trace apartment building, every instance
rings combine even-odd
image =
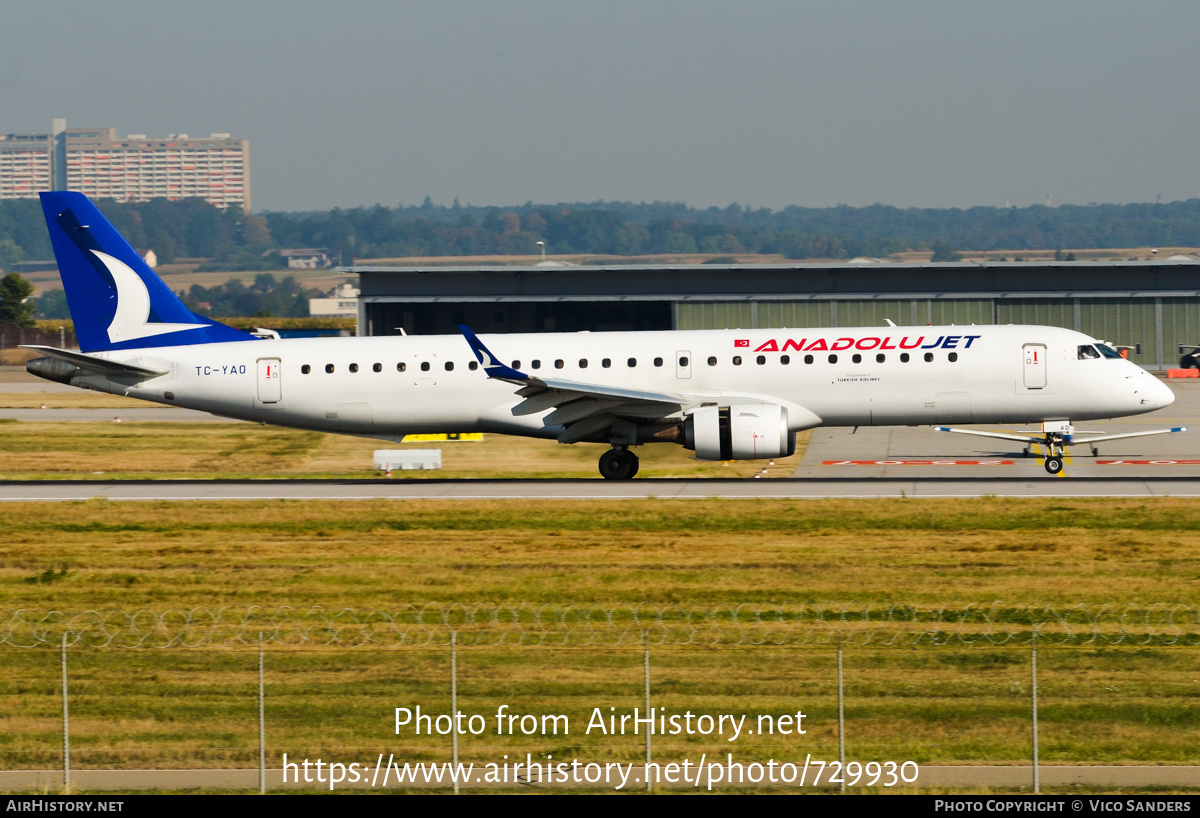
[[[52,189],[53,141],[49,134],[9,134],[0,136],[0,199],[33,198],[40,191]]]
[[[55,189],[77,191],[92,197],[122,201],[144,201],[155,198],[201,198],[222,209],[234,203],[250,212],[249,141],[239,140],[224,132],[200,138],[181,133],[154,139],[139,133],[120,138],[115,129],[66,129],[64,120],[56,119],[50,134],[11,134],[0,137],[0,198],[33,198],[39,190]]]

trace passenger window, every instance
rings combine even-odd
[[[308,374],[312,371],[310,365],[306,364],[301,367],[302,374]]]
[[[934,360],[934,356],[931,352],[929,353],[925,353],[924,358],[925,362],[931,362]]]
[[[679,358],[678,366],[682,367],[686,367],[689,365],[689,361],[688,357],[684,356]]]
[[[909,353],[905,352],[900,354],[900,360],[903,364],[909,362],[910,358]]]
[[[852,357],[852,363],[858,364],[862,362],[862,358],[861,354],[855,353]]]
[[[478,368],[478,362],[474,361],[470,361],[468,365],[469,371],[476,371]]]
[[[511,362],[511,368],[519,370],[521,366],[521,362],[519,360],[515,360]]]
[[[814,363],[814,356],[810,355],[804,355],[804,363],[810,365]]]
[[[708,358],[708,366],[717,366],[717,359],[714,355]]]
[[[882,353],[876,354],[876,359],[877,363],[884,363],[886,360],[886,356]]]
[[[333,364],[326,364],[325,369],[326,373],[332,373],[336,370]]]
[[[372,367],[373,372],[378,373],[382,372],[382,363],[375,363]]]
[[[766,361],[765,356],[759,355],[756,359],[756,363],[759,365],[765,365]]]
[[[421,363],[420,367],[421,371],[426,372],[430,370],[430,363],[426,361]]]
[[[562,359],[556,359],[553,366],[557,369],[563,369],[565,364]]]
[[[828,357],[828,362],[831,364],[836,364],[838,361],[838,356],[835,354],[830,354]]]
[[[588,365],[587,359],[579,359],[579,368],[586,369]]]
[[[742,360],[741,356],[734,356],[732,360],[733,365],[738,366],[742,365]]]
[[[540,369],[541,363],[539,358],[532,360],[530,365],[532,370],[536,370]]]
[[[611,368],[611,359],[607,358],[603,358],[601,364],[603,368]]]
[[[406,372],[406,363],[402,362],[399,362],[396,367],[398,372]]]
[[[628,367],[632,368],[637,366],[637,362],[636,358],[629,358],[627,362]]]
[[[951,362],[955,362],[958,360],[958,356],[957,352],[950,352],[948,355],[948,360]]]
[[[357,373],[359,369],[357,363],[351,363],[348,368],[351,373]]]
[[[790,356],[786,355],[782,355],[780,358],[780,362],[782,365],[786,365],[790,364]]]
[[[653,359],[653,365],[656,367],[662,367],[664,362],[662,357],[657,357]]]
[[[453,371],[454,367],[454,362],[447,361],[444,366],[446,372]]]

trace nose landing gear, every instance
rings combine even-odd
[[[1063,470],[1065,453],[1064,434],[1047,432],[1043,443],[1046,453],[1044,461],[1044,466],[1047,472],[1052,475],[1057,475]]]
[[[602,455],[599,460],[599,472],[604,479],[625,480],[633,478],[637,474],[639,467],[639,459],[634,453],[623,447],[614,447]]]

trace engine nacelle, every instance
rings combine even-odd
[[[74,377],[82,374],[82,370],[74,364],[57,358],[47,356],[32,359],[27,362],[26,368],[29,373],[45,379],[62,383],[69,385]]]
[[[684,424],[684,447],[695,451],[697,459],[715,461],[764,459],[789,456],[795,453],[795,435],[789,431],[787,409],[779,405],[760,403],[747,403],[728,406],[706,406],[698,408],[687,417]]]

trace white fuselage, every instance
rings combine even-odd
[[[533,377],[697,397],[695,405],[724,398],[771,400],[802,406],[820,418],[821,426],[1019,423],[1059,420],[1081,421],[1151,412],[1173,402],[1172,392],[1150,373],[1123,359],[1079,357],[1079,347],[1094,340],[1077,332],[1053,327],[1011,325],[524,334],[486,336],[489,348],[505,362]],[[252,421],[389,439],[407,434],[476,431],[556,438],[561,429],[542,425],[545,412],[514,417],[517,385],[487,378],[462,335],[264,340],[94,353],[98,357],[170,372],[144,381],[94,376],[75,378],[76,385]]]

